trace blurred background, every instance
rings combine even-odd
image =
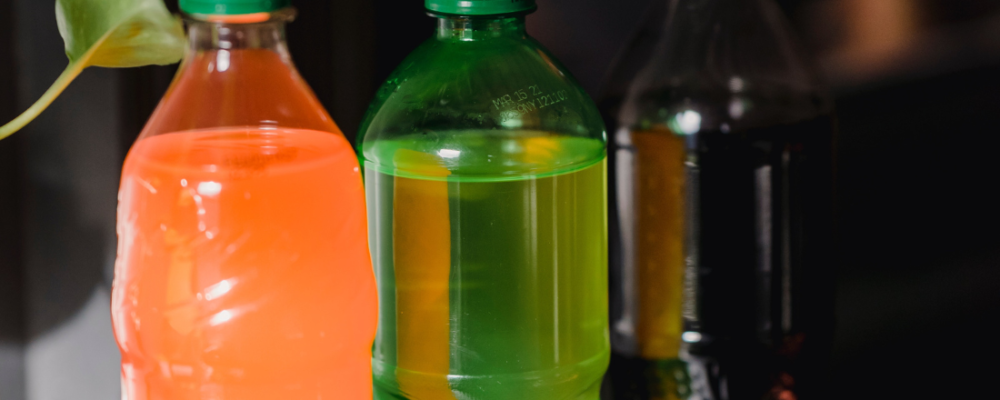
[[[993,0],[778,0],[835,96],[839,126],[838,153],[839,255],[836,341],[831,368],[833,397],[857,399],[966,397],[991,390],[992,369],[978,367],[1000,354],[987,321],[1000,313],[1000,199],[996,190],[1000,163],[1000,2]],[[171,80],[175,67],[150,67],[126,70],[88,69],[35,123],[0,144],[0,400],[119,399],[118,352],[112,334],[108,307],[116,245],[115,212],[119,172],[124,156]],[[423,14],[420,0],[293,0],[301,13],[288,32],[292,54],[301,72],[351,141],[376,87],[407,54],[432,33],[433,20]],[[557,55],[594,97],[599,96],[603,78],[653,0],[538,0],[539,11],[528,17],[528,31]],[[53,1],[0,0],[0,120],[7,121],[38,99],[67,63],[55,22]],[[176,0],[167,0],[168,7],[176,11]]]

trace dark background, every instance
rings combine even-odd
[[[836,100],[840,130],[838,149],[839,256],[836,341],[831,369],[837,399],[972,398],[975,392],[988,392],[997,367],[987,367],[1000,352],[988,321],[1000,314],[1000,211],[997,186],[1000,103],[1000,2],[985,0],[779,0],[808,51],[812,53]],[[35,123],[0,144],[0,400],[118,399],[118,358],[107,309],[115,248],[114,222],[118,174],[124,155],[171,79],[174,67],[150,67],[126,70],[88,69]],[[288,32],[292,54],[301,72],[351,140],[378,84],[414,47],[432,34],[433,20],[423,14],[420,0],[293,0],[301,13]],[[595,98],[613,60],[644,13],[651,0],[539,0],[539,11],[528,18],[529,32],[553,51]],[[66,65],[56,26],[52,1],[0,0],[0,120],[7,121],[36,100]],[[176,11],[176,0],[166,1]]]

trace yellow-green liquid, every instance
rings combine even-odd
[[[380,325],[374,349],[375,397],[381,399],[597,399],[601,377],[608,364],[607,287],[606,168],[603,142],[538,133],[501,137],[488,132],[463,132],[432,144],[436,150],[419,140],[383,142],[365,150],[365,161],[371,247],[380,293]]]

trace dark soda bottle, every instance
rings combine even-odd
[[[612,150],[612,189],[611,325],[613,353],[606,391],[617,399],[816,399],[825,394],[824,371],[832,334],[833,222],[833,109],[808,62],[801,55],[779,8],[770,0],[657,0],[639,34],[619,60],[607,86],[601,107],[610,127],[615,130]]]

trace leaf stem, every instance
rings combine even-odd
[[[79,61],[70,63],[57,79],[39,99],[15,119],[0,127],[0,141],[22,128],[34,119],[51,104],[58,95],[63,92],[73,79],[77,77],[86,66],[86,63]]]

